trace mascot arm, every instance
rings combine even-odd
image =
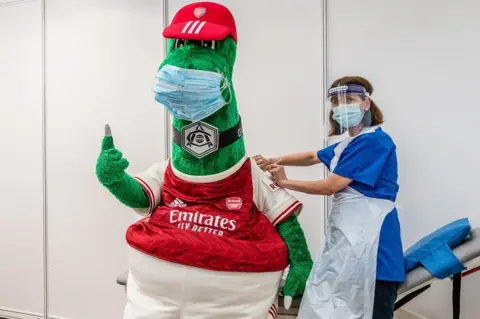
[[[145,172],[135,177],[130,176],[125,171],[129,164],[127,160],[122,154],[114,145],[110,129],[107,124],[105,128],[105,135],[102,141],[101,152],[97,160],[96,167],[96,175],[101,184],[107,188],[118,200],[128,207],[132,208],[140,214],[144,215],[149,213],[158,205],[162,183],[163,175],[162,173],[163,163],[158,164],[151,167]]]
[[[304,233],[297,218],[298,211],[297,211],[276,227],[280,235],[288,248],[288,255],[290,266],[283,291],[283,295],[291,297],[295,297],[302,294],[305,289],[305,285],[313,265],[313,262],[308,247]],[[290,305],[287,304],[287,298],[285,298],[285,308],[288,309]]]
[[[103,184],[118,200],[128,207],[135,209],[148,209],[149,205],[149,199],[139,182],[136,179],[125,173],[125,175],[119,180],[110,184]]]

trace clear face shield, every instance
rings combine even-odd
[[[346,84],[348,85],[339,86],[331,88],[328,92],[328,96],[329,118],[332,117],[334,121],[334,135],[341,135],[350,129],[360,128],[359,129],[371,126],[371,122],[370,99],[369,94],[363,86],[355,84]]]

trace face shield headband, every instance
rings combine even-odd
[[[334,96],[350,94],[357,94],[362,96],[362,98],[369,97],[369,93],[367,91],[362,85],[354,84],[346,84],[348,85],[339,86],[329,89],[328,94],[328,98],[329,100]]]

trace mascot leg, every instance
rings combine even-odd
[[[267,316],[266,319],[275,319],[277,318],[278,308],[278,297],[277,295],[274,302],[271,306]]]
[[[189,272],[187,276],[190,289],[186,299],[189,303],[184,312],[182,318],[195,319],[265,319],[276,299],[281,278],[282,272],[255,273],[225,272],[211,271],[197,268],[190,268]],[[269,314],[268,318],[272,318]]]
[[[163,261],[149,256],[129,247],[129,267],[130,269],[127,282],[127,302],[124,313],[123,319],[176,319],[181,318],[181,306],[183,301],[184,289],[186,285],[185,279],[186,267],[184,266]]]
[[[271,319],[276,317],[278,287],[282,276],[282,272],[254,273],[213,271],[171,263],[146,255],[132,248],[129,248],[129,265],[130,269],[127,287],[127,302],[123,319],[226,319]]]

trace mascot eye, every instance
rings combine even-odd
[[[182,47],[185,45],[185,40],[181,39],[177,39],[175,42],[175,49]]]
[[[202,39],[201,44],[203,47],[207,47],[213,49],[215,49],[215,41],[209,41],[203,40]]]

